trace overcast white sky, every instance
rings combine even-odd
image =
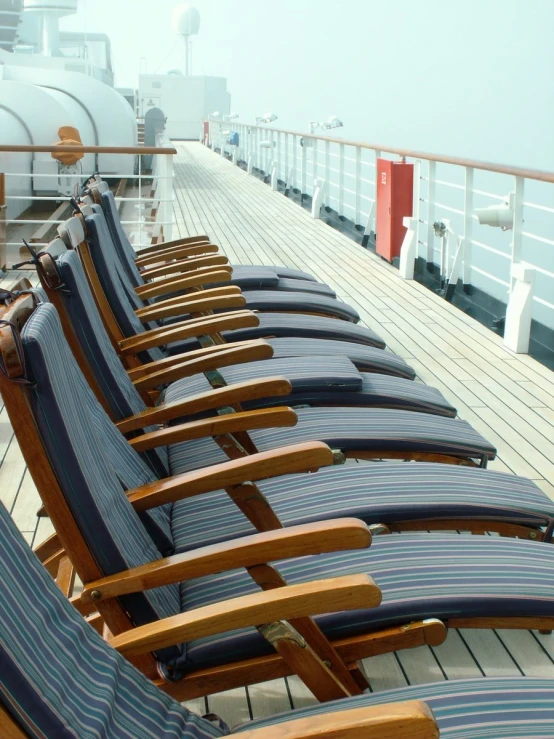
[[[347,138],[554,169],[554,0],[286,0],[198,0],[195,4],[201,12],[201,33],[194,41],[193,74],[227,76],[233,107],[246,121],[269,110],[277,113],[283,127],[306,128],[308,120],[338,115],[346,124],[342,134]],[[171,11],[179,2],[172,0],[81,0],[79,14],[62,22],[66,30],[105,31],[112,39],[117,82],[121,86],[136,85],[141,56],[146,58],[148,71],[164,73],[182,65],[182,46],[171,29]]]

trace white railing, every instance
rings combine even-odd
[[[120,171],[101,172],[102,178],[111,183],[117,183],[116,198],[124,226],[129,233],[134,247],[138,249],[161,240],[171,240],[173,224],[173,158],[177,151],[161,139],[161,145],[154,147],[21,146],[0,146],[0,161],[4,153],[4,162],[11,162],[0,175],[0,268],[16,261],[24,237],[39,248],[46,245],[46,240],[65,215],[64,206],[93,172],[84,172],[79,165],[70,169],[59,166],[57,173],[36,172],[31,158],[38,154],[65,153],[116,155]],[[41,212],[32,209],[34,202],[41,207]],[[23,160],[27,166],[20,166]]]
[[[414,164],[413,216],[405,224],[408,228],[402,249],[400,267],[403,278],[413,279],[415,259],[419,259],[439,272],[444,295],[450,298],[459,279],[466,288],[473,286],[507,304],[505,344],[516,352],[528,352],[531,318],[554,330],[554,173],[431,154],[255,125],[211,121],[208,144],[252,173],[262,174],[272,187],[297,196],[310,204],[312,216],[318,218],[331,208],[341,220],[349,221],[365,243],[375,230],[376,204],[376,170],[378,158],[401,159]],[[480,224],[475,209],[510,204],[510,225],[505,231]],[[230,132],[239,134],[238,147],[227,144]]]

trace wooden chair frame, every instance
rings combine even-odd
[[[44,449],[29,406],[27,386],[0,374],[0,389],[23,454],[62,545],[84,585],[83,593],[75,602],[87,614],[97,608],[118,647],[171,694],[181,700],[291,674],[299,674],[314,693],[323,700],[360,690],[360,672],[345,670],[344,665],[353,666],[359,659],[401,648],[440,643],[445,639],[445,625],[433,619],[400,627],[389,628],[329,643],[308,616],[324,612],[322,592],[331,593],[330,610],[376,606],[381,596],[369,578],[362,576],[353,589],[352,577],[340,593],[364,593],[360,602],[336,596],[334,584],[310,584],[309,594],[295,586],[288,586],[275,569],[266,564],[278,549],[280,558],[369,546],[371,535],[365,523],[349,519],[277,530],[175,556],[107,578],[103,578],[69,508]],[[319,469],[332,461],[332,452],[323,443],[313,442],[248,457],[148,485],[127,494],[137,512],[186,497],[224,488],[231,497],[248,483],[282,474]],[[165,684],[157,678],[151,650],[184,639],[212,633],[224,624],[262,625],[267,618],[292,618],[294,628],[301,633],[306,642],[302,649],[286,629],[278,632],[274,655],[192,672],[177,683]],[[214,574],[242,565],[265,592],[237,599],[233,606],[218,604],[137,629],[142,647],[126,640],[125,633],[133,626],[117,601],[119,595],[182,580],[188,572]],[[510,618],[501,616],[486,618],[452,618],[446,624],[452,627],[553,629],[554,617]],[[12,379],[16,379],[17,347],[12,330],[0,330],[0,346],[5,365],[8,356]],[[19,327],[29,315],[29,296],[21,296],[3,317]],[[285,600],[293,610],[275,612],[276,603]],[[230,621],[229,610],[236,607],[237,620]],[[57,548],[51,541],[44,551]],[[332,671],[324,663],[332,663]],[[288,602],[286,593],[293,593]]]

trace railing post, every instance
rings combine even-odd
[[[427,227],[427,252],[426,257],[427,267],[428,271],[432,266],[434,262],[434,240],[435,236],[434,225],[435,215],[436,163],[430,159],[428,169],[428,199],[427,218],[428,222]]]
[[[407,229],[401,248],[399,270],[400,276],[406,280],[414,280],[415,262],[418,255],[419,237],[420,205],[420,170],[421,162],[418,160],[414,162],[414,177],[413,194],[412,217],[404,217],[403,224]]]
[[[2,276],[6,268],[7,250],[7,242],[6,215],[5,180],[5,174],[0,172],[0,276]]]
[[[306,193],[306,145],[302,146],[301,159],[301,203],[303,203],[304,197]],[[306,140],[304,138],[304,143]]]
[[[463,254],[463,281],[464,289],[468,290],[471,284],[472,276],[472,250],[473,228],[474,194],[474,169],[466,166],[465,171],[464,215]]]
[[[342,142],[339,146],[339,172],[338,195],[338,214],[340,218],[344,213],[344,154],[345,146]]]
[[[523,177],[516,177],[513,201],[512,258],[510,280],[511,286],[505,321],[504,344],[507,348],[517,353],[528,353],[529,349],[532,315],[532,306],[534,286],[535,270],[532,265],[528,265],[521,261],[522,249],[522,237],[524,190],[525,181]]]
[[[360,225],[361,199],[361,148],[357,146],[355,150],[355,222],[355,226]]]
[[[174,175],[173,170],[173,155],[169,154],[162,157],[165,159],[164,176],[162,191],[163,195],[163,207],[164,239],[166,241],[171,241],[173,230],[173,179]]]

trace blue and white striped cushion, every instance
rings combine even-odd
[[[462,420],[406,411],[371,408],[302,408],[297,410],[298,424],[291,428],[275,428],[252,431],[251,435],[259,451],[264,451],[287,445],[313,440],[324,441],[333,448],[353,451],[358,450],[438,453],[476,458],[482,455],[492,458],[497,450],[466,422]],[[171,473],[176,474],[222,461],[222,452],[212,438],[175,444],[169,448],[169,461]]]
[[[252,310],[267,311],[277,311],[284,312],[288,311],[312,313],[321,313],[354,323],[358,323],[360,319],[359,313],[353,308],[341,300],[325,296],[318,295],[311,293],[255,290],[245,291],[246,306]]]
[[[52,305],[42,303],[35,311],[21,333],[28,372],[36,383],[30,394],[35,419],[51,462],[67,500],[100,568],[106,575],[158,559],[160,554],[123,492],[122,479],[125,487],[135,487],[153,480],[153,475],[106,415],[80,372],[63,335],[58,315]],[[147,621],[179,612],[179,600],[176,585],[147,591],[144,595],[131,595],[136,620]],[[167,510],[155,522],[167,526]]]
[[[214,739],[228,733],[224,725],[215,725],[192,714],[159,690],[113,650],[89,627],[69,604],[26,545],[4,508],[0,505],[0,670],[1,677],[0,701],[28,735],[37,739],[95,739],[100,736],[121,739],[149,739],[154,736],[169,739]],[[439,683],[404,688],[318,705],[244,724],[236,732],[253,729],[320,714],[408,700],[425,700],[433,710],[443,739],[550,739],[554,734],[554,681],[547,678],[490,678]]]
[[[364,326],[321,316],[280,313],[259,313],[260,324],[256,327],[223,332],[224,337],[230,342],[242,341],[253,338],[275,337],[279,338],[288,337],[293,337],[327,339],[357,343],[383,349],[386,345],[383,339],[370,329]],[[172,355],[200,347],[196,339],[185,340],[168,345],[168,352]]]
[[[79,257],[75,251],[66,251],[57,260],[57,266],[65,287],[60,293],[61,299],[82,350],[114,417],[118,421],[146,410],[146,406],[130,379],[107,334],[96,306]],[[157,473],[161,476],[167,475],[168,465],[167,453],[164,446],[147,453],[147,459]],[[149,428],[144,431],[154,430]]]
[[[239,732],[272,725],[286,721],[324,714],[329,711],[338,711],[410,700],[423,700],[430,706],[438,723],[441,739],[551,739],[554,735],[554,681],[550,678],[488,678],[436,683],[403,688],[313,706],[245,724],[235,730]]]
[[[118,655],[82,618],[63,596],[50,576],[34,556],[0,502],[0,702],[29,736],[38,739],[150,739],[157,737],[168,739],[211,739],[227,734],[225,726],[217,726],[193,714],[159,690],[126,660]]]
[[[357,517],[371,524],[411,520],[458,519],[504,521],[543,528],[554,519],[554,502],[530,480],[512,475],[474,468],[426,463],[409,464],[379,464],[361,464],[322,469],[317,474],[285,476],[257,483],[284,526],[289,526],[339,517]],[[256,533],[252,525],[224,491],[178,501],[172,509],[171,526],[176,551],[182,551]]]
[[[289,584],[355,573],[366,573],[372,576],[384,596],[382,604],[376,608],[322,616],[317,619],[324,631],[332,638],[345,638],[376,629],[433,617],[445,620],[452,617],[485,617],[554,616],[554,548],[551,544],[496,537],[478,537],[467,535],[422,533],[418,534],[394,534],[375,537],[370,549],[275,562],[279,570]],[[183,668],[206,666],[268,653],[270,649],[255,629],[246,629],[187,643],[187,660]],[[244,570],[195,579],[181,585],[182,609],[187,610],[256,591],[257,587]]]
[[[336,341],[328,339],[273,338],[268,340],[274,350],[274,358],[321,355],[330,356],[347,356],[360,371],[394,375],[412,380],[416,377],[415,370],[400,357],[387,351],[358,343],[354,343],[346,341]]]

